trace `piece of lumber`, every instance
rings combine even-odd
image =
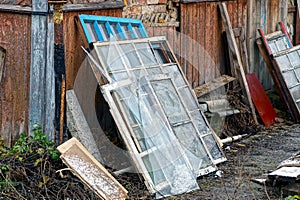
[[[4,69],[5,60],[6,54],[6,49],[4,49],[4,48],[0,46],[0,84],[1,82]]]
[[[97,146],[92,133],[86,120],[82,111],[79,103],[75,94],[73,90],[69,90],[66,92],[67,112],[67,126],[72,136],[77,138],[87,149],[99,162],[103,162],[100,152]]]
[[[223,75],[205,84],[199,86],[195,88],[194,87],[194,91],[197,97],[198,98],[215,90],[231,82],[232,81],[236,80],[236,78],[226,75]]]
[[[249,86],[250,93],[255,106],[265,126],[267,126],[271,125],[275,123],[275,119],[277,115],[269,99],[264,90],[264,89],[255,73],[251,73],[246,75],[247,82]]]
[[[125,199],[127,195],[127,190],[106,170],[88,151],[77,139],[73,137],[69,140],[61,145],[57,147],[61,154],[60,158],[62,159],[64,163],[68,166],[75,175],[79,178],[90,188],[102,199],[109,200],[118,200]]]
[[[225,26],[226,33],[228,44],[229,50],[231,57],[231,68],[234,68],[236,73],[237,78],[243,91],[244,97],[245,95],[246,102],[250,108],[254,122],[258,124],[254,106],[251,97],[248,85],[244,71],[241,59],[240,53],[238,49],[234,35],[229,16],[227,10],[226,4],[225,3],[221,3],[220,5],[219,3],[219,8],[224,26]]]
[[[65,103],[66,87],[65,77],[66,76],[62,75],[61,88],[61,95],[60,112],[60,120],[59,129],[60,127],[59,136],[60,136],[59,141],[61,145],[63,142],[64,127],[65,109]]]

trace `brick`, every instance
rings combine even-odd
[[[130,13],[133,14],[141,14],[142,12],[142,6],[132,6],[130,9]],[[146,1],[144,0],[137,0],[140,1]]]
[[[143,6],[142,9],[142,14],[149,13],[165,13],[167,12],[166,7],[166,5],[150,5],[148,6]]]
[[[147,4],[147,0],[136,0],[136,5],[146,5]]]
[[[167,4],[167,1],[169,0],[159,0],[159,2],[157,3],[162,4]]]
[[[147,4],[149,5],[154,4],[158,4],[159,2],[159,0],[147,0]]]

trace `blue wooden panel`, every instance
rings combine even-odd
[[[148,35],[141,21],[135,19],[121,18],[102,16],[90,15],[80,14],[79,17],[81,23],[88,42],[89,43],[100,41],[108,41],[112,36],[114,40],[121,40],[139,38],[147,38]]]

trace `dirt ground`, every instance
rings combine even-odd
[[[256,134],[242,140],[228,144],[224,148],[228,161],[218,165],[218,169],[222,172],[222,176],[218,177],[215,172],[206,176],[198,178],[200,189],[189,193],[171,197],[167,197],[166,199],[188,199],[192,200],[196,199],[211,200],[223,200],[227,199],[230,200],[237,199],[248,200],[252,199],[263,200],[268,199],[275,200],[284,199],[284,194],[282,194],[280,189],[266,186],[260,185],[251,181],[251,179],[261,178],[265,178],[266,174],[276,169],[276,168],[280,162],[288,158],[300,150],[300,124],[284,123],[276,124],[261,131]],[[132,177],[126,181],[126,176],[120,178],[122,183],[129,190],[128,199],[155,199],[148,194],[147,190],[139,180],[137,177]]]

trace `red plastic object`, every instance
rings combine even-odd
[[[275,118],[277,118],[277,115],[271,103],[262,86],[256,74],[255,73],[251,73],[246,75],[246,79],[249,87],[251,97],[260,117],[262,120],[265,126],[267,126],[271,125],[275,123]]]

